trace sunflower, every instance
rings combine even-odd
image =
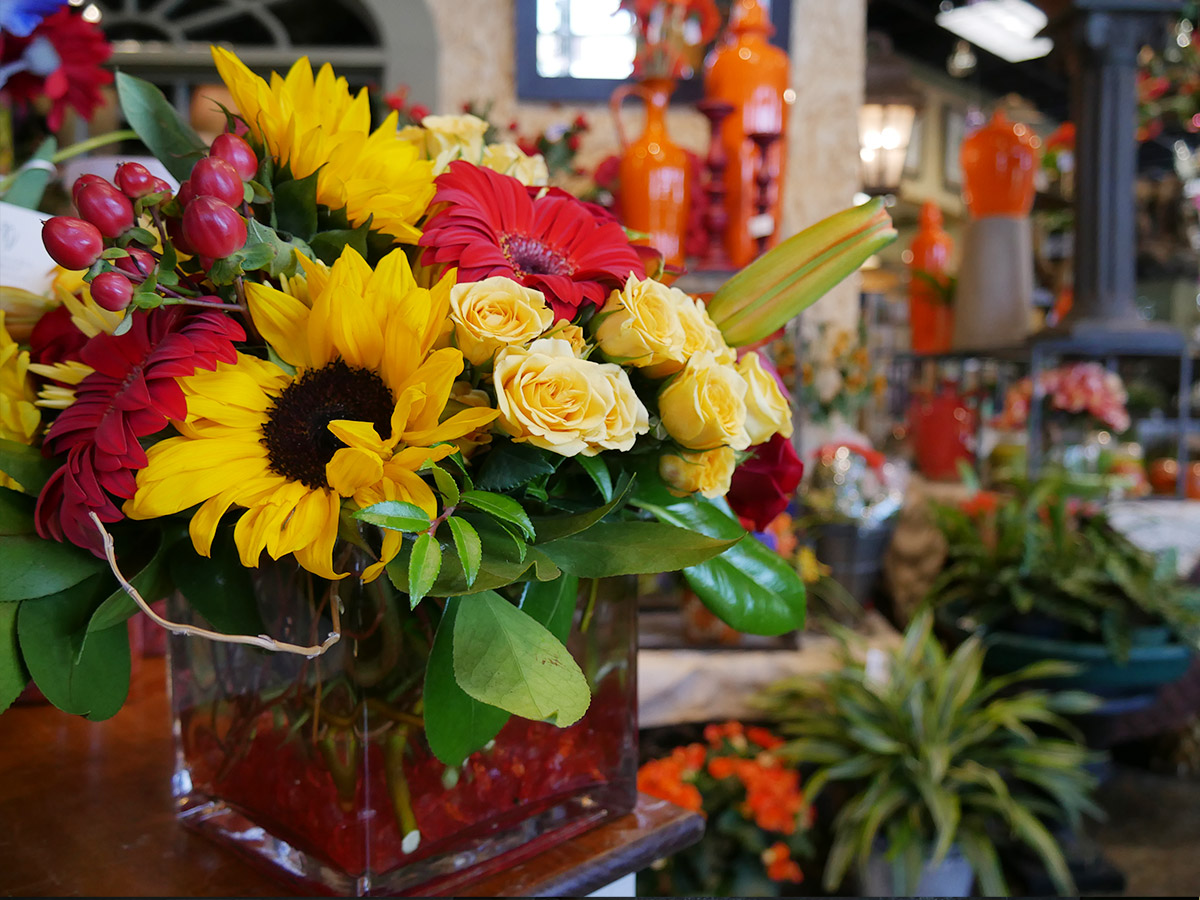
[[[399,243],[414,243],[421,234],[415,226],[434,194],[432,162],[421,159],[419,150],[398,136],[398,114],[393,112],[373,133],[370,129],[370,109],[365,88],[352,98],[345,77],[335,77],[328,63],[315,76],[306,56],[295,62],[285,79],[273,73],[270,85],[252,72],[230,50],[211,48],[218,71],[233,96],[252,138],[299,179],[317,172],[317,201],[332,210],[344,210],[353,226],[370,222],[372,228],[393,236]]]
[[[180,380],[187,397],[187,419],[176,423],[181,435],[158,443],[148,451],[148,466],[138,474],[137,492],[125,511],[132,518],[159,517],[201,504],[191,519],[190,533],[197,552],[208,556],[218,522],[231,507],[243,508],[233,533],[244,565],[255,568],[264,549],[275,560],[291,552],[308,571],[331,580],[345,575],[335,571],[332,557],[344,498],[360,508],[384,500],[407,501],[435,516],[436,496],[417,473],[422,466],[454,453],[453,441],[490,422],[497,414],[493,409],[466,409],[441,422],[455,378],[465,366],[457,348],[431,350],[447,314],[452,275],[428,290],[417,286],[402,250],[392,251],[373,272],[358,253],[348,246],[331,268],[303,259],[305,277],[284,282],[285,292],[260,284],[246,287],[252,321],[286,366],[240,354],[236,362]],[[385,530],[380,560],[366,569],[363,580],[374,579],[400,549],[400,534]]]
[[[27,445],[31,444],[40,424],[41,415],[34,403],[34,393],[32,383],[28,376],[29,352],[22,351],[10,335],[5,324],[5,311],[0,308],[0,438]],[[20,484],[0,470],[0,487],[21,490]]]

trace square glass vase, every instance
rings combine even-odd
[[[332,628],[327,608],[336,590],[343,601],[342,640],[315,659],[172,633],[169,642],[170,691],[176,754],[173,787],[181,822],[242,854],[293,889],[341,895],[446,893],[528,858],[595,825],[632,811],[636,800],[636,596],[631,578],[584,582],[567,646],[588,680],[593,700],[583,719],[568,728],[512,717],[491,742],[451,770],[436,759],[427,745],[422,724],[424,670],[433,638],[436,614],[427,598],[414,613],[384,577],[366,586],[352,577],[333,584],[314,577],[291,562],[270,562],[255,572],[253,597],[268,635],[300,645],[318,644]],[[170,599],[170,617],[179,622],[204,625],[180,596]]]

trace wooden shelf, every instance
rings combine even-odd
[[[93,723],[46,705],[16,706],[0,717],[0,820],[8,824],[0,831],[0,894],[11,896],[279,896],[285,889],[240,857],[183,827],[176,820],[170,786],[173,755],[162,659],[141,660],[126,706],[110,721]],[[530,859],[453,888],[457,895],[506,896],[583,895],[699,840],[704,826],[700,816],[643,794],[634,813],[596,827]]]

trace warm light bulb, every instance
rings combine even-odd
[[[894,128],[889,126],[883,129],[880,139],[881,146],[885,149],[894,149],[898,147],[900,143],[900,136],[898,131]]]

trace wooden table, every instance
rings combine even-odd
[[[142,661],[125,708],[111,720],[95,724],[45,705],[14,707],[0,716],[0,894],[47,896],[278,896],[283,889],[243,859],[177,824],[169,782],[173,762],[162,659]],[[553,896],[586,894],[698,840],[704,828],[699,816],[642,794],[635,812],[597,827],[534,858],[455,890],[458,894],[489,896]]]

